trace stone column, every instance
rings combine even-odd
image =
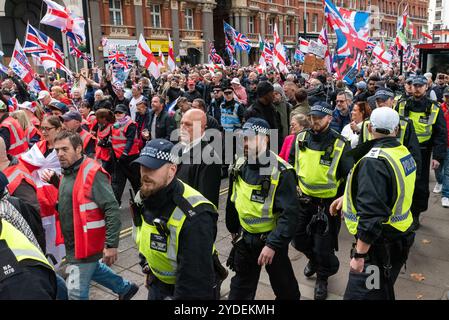
[[[214,41],[214,35],[213,30],[214,32],[213,23],[214,23],[213,18],[213,11],[212,11],[215,6],[213,3],[205,3],[202,7],[202,30],[204,43],[203,44],[203,62],[207,64],[208,60],[209,44]]]
[[[240,12],[236,10],[234,13],[234,18],[235,24],[233,25],[234,29],[235,29],[239,32],[241,32],[240,23]],[[241,51],[237,49],[236,52],[236,60],[241,64],[242,64],[242,60],[241,59],[242,55]]]
[[[279,16],[278,23],[278,29],[279,35],[281,42],[284,42],[283,36],[284,34],[284,18],[283,16]]]
[[[103,55],[104,55],[103,51],[99,51],[98,48],[100,44],[102,36],[101,24],[100,15],[100,7],[99,0],[93,0],[89,1],[91,24],[91,31],[92,37],[90,41],[92,48],[93,56],[94,60],[99,66],[103,66],[104,62]],[[109,17],[104,23],[109,24]]]
[[[138,41],[140,34],[144,35],[143,14],[144,14],[143,1],[141,0],[134,0],[134,9],[135,23],[136,31],[135,36]]]
[[[171,3],[171,12],[172,28],[171,37],[173,45],[175,60],[179,55],[180,38],[179,15],[179,8],[178,1],[174,0],[172,0]]]
[[[240,21],[240,28],[239,32],[240,32],[245,35],[248,36],[248,13],[246,10],[242,10],[241,12]],[[247,66],[248,64],[249,56],[248,58],[249,53],[242,51],[241,54],[241,60],[240,64],[243,66]]]
[[[299,20],[296,16],[294,19],[295,31],[295,42],[296,44],[298,40],[299,26]]]
[[[266,30],[266,18],[267,18],[265,14],[261,12],[258,14],[260,21],[260,33],[262,38],[266,37],[265,36]]]

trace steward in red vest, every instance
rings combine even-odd
[[[65,242],[67,263],[69,263],[67,283],[78,283],[72,286],[68,284],[68,291],[69,299],[88,299],[90,280],[98,278],[109,279],[104,281],[110,289],[119,295],[119,299],[131,298],[126,294],[134,295],[139,288],[123,279],[107,266],[111,266],[117,259],[117,250],[121,225],[119,208],[112,191],[109,174],[104,170],[98,162],[83,155],[82,142],[78,134],[70,131],[60,131],[55,139],[55,147],[63,172],[63,176],[60,182],[58,208],[60,212],[61,226]],[[79,283],[77,279],[84,279]],[[95,270],[94,274],[89,270]]]
[[[0,136],[4,139],[8,154],[15,156],[19,155],[24,152],[28,150],[28,145],[26,140],[24,131],[18,122],[13,118],[9,116],[8,110],[8,106],[4,102],[0,100]]]
[[[127,180],[129,180],[135,193],[137,193],[140,187],[140,172],[138,166],[130,165],[139,155],[139,139],[137,136],[137,125],[127,114],[127,109],[125,105],[120,104],[116,106],[114,113],[116,120],[111,129],[112,134],[111,139],[116,163],[114,175],[113,188],[117,201],[121,204],[121,199]]]
[[[82,140],[84,153],[85,154],[90,157],[93,158],[95,154],[95,137],[87,131],[82,128],[82,118],[81,114],[77,111],[71,111],[61,116],[61,118],[64,122],[64,126],[66,129],[79,134]]]

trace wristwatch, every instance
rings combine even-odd
[[[364,253],[358,253],[356,249],[357,248],[353,248],[352,250],[351,248],[351,255],[350,253],[351,258],[358,259],[362,258],[364,259],[368,256],[368,252]]]

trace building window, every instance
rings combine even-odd
[[[268,34],[273,34],[274,32],[274,28],[275,20],[274,18],[270,18],[268,21]]]
[[[290,20],[286,20],[286,26],[285,31],[286,35],[291,35],[291,22]]]
[[[435,14],[435,20],[441,20],[441,11],[436,11]]]
[[[254,33],[254,16],[249,16],[248,19],[248,33]]]
[[[292,1],[289,0],[285,0],[285,4],[286,6],[290,6],[290,2]]]
[[[318,14],[313,14],[312,19],[312,32],[318,32]]]
[[[159,5],[151,5],[151,11],[152,23],[152,27],[157,28],[161,28],[161,6]]]
[[[122,11],[121,0],[109,0],[110,23],[112,25],[119,26],[123,25],[122,15]]]
[[[436,7],[442,7],[442,0],[436,0]]]
[[[194,22],[193,13],[193,9],[189,8],[185,10],[185,21],[186,29],[189,30],[194,30]]]

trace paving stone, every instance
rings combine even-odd
[[[144,284],[144,280],[145,278],[143,274],[141,273],[137,273],[127,270],[125,270],[119,273],[119,275],[123,277],[125,279],[131,282],[133,282],[140,286]]]
[[[118,259],[116,263],[117,265],[126,269],[131,267],[138,263],[139,261],[138,254],[138,250],[134,247],[119,253],[118,255]]]

